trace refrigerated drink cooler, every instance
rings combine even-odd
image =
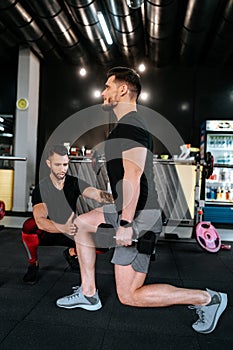
[[[204,220],[214,223],[233,224],[233,120],[208,120],[202,124],[201,132],[200,155],[201,162],[205,162],[206,153],[210,152],[214,159],[214,164],[213,171],[208,179],[203,179],[204,182],[203,187],[202,196],[205,202],[204,215]]]

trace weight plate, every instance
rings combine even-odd
[[[205,250],[212,253],[215,253],[219,251],[221,247],[221,240],[219,235],[215,227],[208,222],[200,222],[196,227],[196,239],[199,245]]]

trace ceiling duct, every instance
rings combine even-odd
[[[182,60],[187,63],[195,63],[199,61],[200,56],[205,44],[207,36],[211,28],[211,25],[219,3],[219,0],[204,1],[202,0],[189,0],[187,7],[186,14],[181,32],[180,41],[181,39],[180,54]]]
[[[128,7],[133,9],[137,9],[141,7],[144,1],[145,0],[125,0]]]
[[[51,40],[48,39],[44,34],[43,30],[36,22],[28,11],[29,10],[25,9],[19,1],[9,0],[4,0],[0,2],[0,14],[1,18],[4,18],[4,23],[14,28],[14,30],[19,32],[23,39],[20,45],[27,45],[31,47],[40,57],[45,58],[49,60],[55,60],[60,59],[60,55],[54,48]]]
[[[88,46],[91,53],[92,53],[94,48],[97,53],[96,57],[100,62],[104,64],[114,59],[114,49],[107,44],[97,14],[100,10],[103,14],[104,8],[101,7],[97,1],[93,0],[65,0],[68,5],[75,20],[75,22],[79,30],[82,34],[85,41],[87,38],[87,48]]]
[[[177,10],[177,0],[148,0],[145,2],[146,6],[146,28],[148,36],[148,52],[149,58],[159,66],[163,66],[169,63],[171,59],[174,39],[175,35],[176,22]]]
[[[40,20],[54,38],[57,44],[70,62],[75,63],[79,63],[83,61],[85,54],[79,39],[78,34],[74,27],[74,24],[68,14],[63,10],[61,6],[57,0],[49,1],[51,0],[29,0],[28,3],[34,12],[36,17]]]
[[[125,58],[132,60],[131,62],[144,56],[145,52],[145,45],[143,25],[142,18],[141,9],[133,10],[127,6],[126,1],[122,1],[106,0],[106,4],[114,31],[117,44],[120,51]]]
[[[138,6],[143,1],[137,0],[0,0],[0,56],[5,62],[5,57],[12,53],[12,59],[16,60],[19,47],[31,47],[38,57],[45,58],[46,62],[59,62],[63,60],[68,63],[80,64],[89,64],[98,62],[102,65],[124,64],[135,65],[142,58],[147,58],[157,67],[164,66],[172,62],[198,64],[231,65],[233,57],[233,18],[233,0],[144,0],[144,4],[135,10],[129,6]],[[98,17],[100,11],[103,15],[112,36],[113,44],[108,44]]]
[[[227,1],[227,3],[219,24],[218,26],[217,33],[215,37],[208,56],[208,61],[213,64],[225,64],[230,57],[233,53],[233,0]]]

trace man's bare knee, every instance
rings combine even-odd
[[[118,293],[117,292],[118,298],[121,304],[126,305],[130,305],[130,300],[129,296],[124,294]]]
[[[120,291],[118,287],[117,292],[118,298],[121,304],[129,306],[136,306],[136,300],[134,298],[134,293],[130,291],[121,290]]]

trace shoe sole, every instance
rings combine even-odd
[[[57,301],[56,304],[57,306],[63,308],[69,309],[80,308],[84,309],[88,311],[95,311],[99,310],[102,306],[101,302],[99,301],[97,304],[93,305],[88,305],[82,304],[78,305],[78,304],[70,306],[65,305],[61,304],[60,305]]]
[[[214,322],[210,329],[209,329],[206,331],[197,331],[198,333],[207,334],[211,333],[216,327],[216,326],[221,315],[224,311],[226,308],[228,299],[227,294],[223,293],[219,293],[219,294],[221,297],[221,302],[218,309],[217,310],[215,317]]]

